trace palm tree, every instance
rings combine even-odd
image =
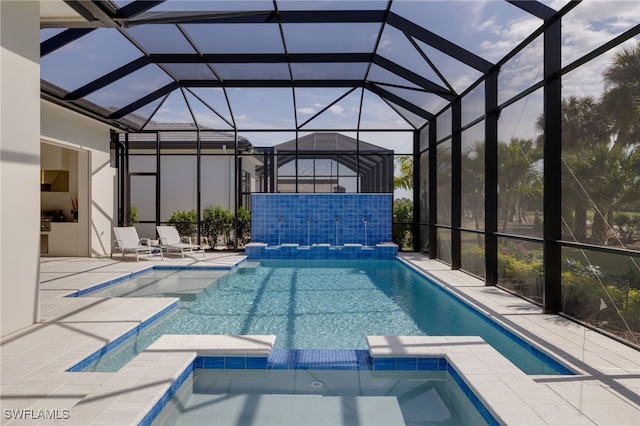
[[[470,212],[473,217],[475,225],[475,229],[480,229],[480,219],[482,218],[484,209],[484,197],[485,151],[486,153],[484,141],[477,141],[462,152],[461,163],[461,167],[463,171],[462,182],[462,205],[464,210]]]
[[[625,48],[614,54],[612,63],[604,73],[606,88],[601,101],[603,108],[610,120],[612,126],[611,131],[616,137],[616,143],[624,145],[632,145],[640,142],[640,61],[640,41],[634,46]]]
[[[567,99],[563,99],[561,104],[562,118],[562,147],[563,153],[570,151],[583,149],[608,140],[610,134],[605,115],[600,104],[592,97],[578,97],[572,96]]]
[[[452,184],[452,152],[450,143],[445,142],[436,146],[436,163],[437,211],[437,215],[436,222],[442,224],[451,224],[451,204],[452,196],[451,192]]]
[[[592,97],[578,97],[572,96],[562,101],[562,153],[566,168],[568,156],[570,161],[576,162],[575,156],[580,157],[582,150],[587,150],[609,140],[609,128],[599,103]],[[563,204],[564,210],[563,215],[567,223],[573,223],[571,234],[577,242],[587,242],[587,218],[588,204],[581,188],[580,182],[589,177],[593,172],[592,168],[575,168],[567,169],[563,174]],[[538,127],[542,130],[542,117],[538,121]],[[586,175],[580,174],[582,170]]]
[[[499,215],[503,221],[502,232],[506,232],[507,224],[517,212],[517,208],[525,203],[527,199],[541,193],[540,180],[534,164],[541,158],[541,153],[532,140],[513,138],[510,143],[498,142],[498,175],[499,197]]]
[[[409,156],[399,156],[397,160],[399,164],[399,175],[394,177],[394,189],[404,189],[408,190],[413,188],[413,159]]]
[[[611,228],[609,224],[613,215],[614,208],[620,205],[627,205],[640,202],[640,147],[626,148],[619,145],[602,142],[579,151],[575,151],[564,156],[564,163],[572,179],[566,181],[568,186],[573,188],[572,192],[584,202],[594,209],[591,242],[597,245],[607,245]]]

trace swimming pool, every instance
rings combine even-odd
[[[362,349],[367,347],[365,337],[371,335],[480,336],[527,374],[572,374],[567,369],[441,289],[398,260],[360,261],[286,261],[249,262],[226,274],[203,270],[155,270],[129,281],[89,295],[99,297],[125,295],[131,296],[168,295],[181,297],[178,309],[161,319],[88,367],[83,371],[115,371],[163,334],[276,334],[276,348],[318,349]]]
[[[396,425],[445,424],[468,425],[487,425],[485,420],[447,371],[384,371],[362,370],[341,371],[319,370],[257,370],[249,371],[227,370],[207,370],[195,369],[192,380],[187,382],[181,396],[166,407],[153,424],[172,425],[215,424],[220,425],[279,425],[294,424],[317,425],[337,424]]]

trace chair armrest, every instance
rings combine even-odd
[[[181,242],[187,243],[188,244],[192,244],[191,239],[192,238],[188,236],[184,236],[182,237],[181,238]]]
[[[122,246],[121,241],[122,240],[114,240],[112,244],[112,248],[113,247],[120,249],[121,249]]]
[[[151,246],[150,239],[148,238],[141,238],[139,241],[139,243],[140,245]]]

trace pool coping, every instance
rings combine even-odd
[[[473,336],[442,337],[438,336],[367,336],[369,361],[356,366],[349,365],[344,369],[397,370],[447,370],[489,424],[576,425],[594,424],[567,401],[556,399],[551,410],[548,401],[554,399],[554,392],[525,374],[481,338]],[[95,392],[88,395],[74,407],[74,418],[84,418],[91,413],[106,418],[119,411],[118,420],[147,426],[152,422],[196,368],[233,369],[279,369],[268,361],[274,352],[275,336],[189,335],[165,335],[131,361]],[[315,365],[294,363],[279,368],[296,369],[340,369],[340,362],[334,362],[332,367],[322,363]],[[123,403],[137,401],[140,409],[122,412],[119,408]]]
[[[197,270],[230,271],[239,267],[247,261],[246,257],[233,265],[227,265],[223,266],[211,265],[150,265],[142,269],[122,274],[114,278],[109,279],[105,281],[91,284],[85,287],[70,291],[62,296],[65,297],[84,297],[96,292],[117,284],[127,280],[135,278],[154,271],[190,270],[197,269]]]

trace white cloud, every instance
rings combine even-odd
[[[382,36],[378,47],[380,51],[387,51],[391,48],[392,42],[389,37],[385,34],[382,35],[384,36]]]
[[[592,51],[615,37],[640,22],[640,10],[637,0],[628,1],[609,1],[590,0],[581,3],[562,19],[562,67],[567,65]],[[475,22],[473,30],[497,33],[497,39],[485,38],[479,43],[480,55],[490,60],[496,60],[502,57],[518,43],[541,25],[541,20],[534,18],[527,18],[509,22],[507,26],[500,26],[500,20],[480,16],[483,22]],[[542,41],[537,41],[533,46],[526,49],[507,63],[500,72],[501,93],[499,98],[503,101],[539,80],[542,72]],[[631,41],[617,47],[564,76],[562,80],[564,97],[573,96],[592,96],[598,99],[604,89],[602,74],[608,65],[612,54],[635,41]],[[548,4],[557,10],[566,4],[565,0]],[[482,12],[478,5],[476,12]],[[491,32],[490,24],[495,26]]]
[[[305,107],[303,108],[298,108],[297,111],[300,114],[311,115],[315,113],[316,112],[314,108],[310,107]]]
[[[344,111],[344,108],[339,105],[332,105],[329,109],[333,114],[338,115],[343,115]]]
[[[492,17],[481,21],[473,25],[474,30],[481,32],[488,32],[496,34],[500,33],[500,27],[496,21],[496,17]]]
[[[635,25],[640,21],[640,8],[637,1],[593,1],[583,2],[563,18],[562,65],[565,66],[577,60],[621,33]],[[598,100],[604,89],[603,73],[610,64],[612,56],[626,46],[631,46],[640,39],[629,40],[585,64],[563,77],[563,96],[592,96]]]

